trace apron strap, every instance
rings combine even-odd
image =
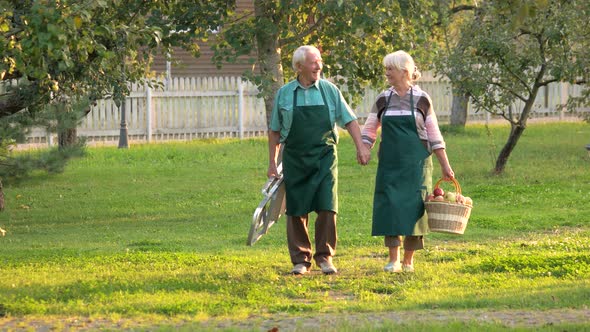
[[[383,109],[378,111],[377,118],[380,119],[382,114],[382,113],[386,111],[389,106],[391,98],[393,94],[393,92],[392,90],[389,96]],[[410,110],[412,114],[412,116],[415,116],[414,110],[413,93],[413,88],[411,85],[410,90]]]

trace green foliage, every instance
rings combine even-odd
[[[250,50],[260,48],[260,41],[275,38],[280,52],[280,62],[275,65],[283,67],[285,80],[293,79],[291,59],[294,50],[301,45],[312,44],[321,49],[323,53],[325,75],[335,80],[353,100],[359,101],[362,93],[367,85],[381,88],[385,86],[382,61],[385,55],[399,49],[405,49],[413,55],[422,69],[426,69],[435,54],[436,44],[431,42],[433,35],[433,26],[437,18],[436,5],[428,1],[325,1],[256,1],[255,5],[261,14],[249,13],[234,13],[228,17],[220,33],[214,36],[215,61],[220,65],[224,63],[237,61],[238,56],[252,54]],[[274,96],[272,81],[282,80],[282,77],[271,76],[256,66],[252,72],[245,75],[258,84],[266,98]],[[258,60],[263,61],[265,53],[258,53]]]
[[[220,18],[232,6],[226,1],[208,1],[190,5],[183,1],[125,1],[115,0],[93,1],[8,1],[0,17],[0,23],[8,28],[0,39],[0,51],[5,59],[0,64],[0,80],[20,79],[20,90],[32,86],[36,88],[29,93],[47,103],[57,95],[74,96],[89,96],[93,101],[113,94],[113,87],[119,86],[123,93],[127,93],[127,83],[141,81],[149,77],[149,65],[153,55],[159,52],[169,52],[172,46],[194,43],[195,38],[203,37],[205,31],[217,26]]]
[[[590,13],[590,3],[582,1],[516,1],[484,2],[472,12],[471,16],[458,22],[460,33],[456,43],[450,38],[449,51],[440,60],[437,69],[450,78],[458,89],[468,94],[478,110],[483,110],[502,115],[515,123],[521,113],[526,115],[520,122],[524,124],[539,88],[553,82],[583,83],[581,98],[571,98],[570,105],[588,103],[588,94],[587,83],[589,78],[587,69],[590,65],[590,59],[587,55],[587,51],[590,46],[586,27],[578,23]],[[509,109],[516,101],[524,103],[523,109],[514,110],[512,115]]]
[[[67,163],[71,158],[84,156],[84,141],[82,140],[74,145],[61,148],[56,147],[49,150],[25,154],[19,154],[15,156],[2,157],[0,160],[0,178],[5,183],[10,183],[30,176],[32,172],[38,170],[46,172],[49,174],[55,174],[63,172]]]
[[[43,111],[32,116],[28,111],[18,113],[0,118],[0,178],[5,182],[26,177],[36,170],[41,170],[52,174],[62,172],[68,160],[74,157],[83,155],[85,142],[82,138],[76,143],[69,146],[64,146],[53,149],[24,154],[12,151],[17,143],[24,142],[27,130],[33,126],[45,128],[50,132],[63,132],[69,128],[75,128],[86,113],[89,106],[89,99],[78,99],[60,103],[54,103],[47,105]]]
[[[169,53],[174,46],[193,44],[208,31],[218,26],[220,20],[233,6],[233,2],[225,0],[205,1],[191,3],[184,1],[59,0],[33,1],[1,1],[0,22],[0,157],[0,176],[20,177],[38,168],[56,171],[62,169],[66,160],[58,161],[58,157],[66,158],[74,152],[58,151],[35,161],[30,158],[12,158],[7,150],[15,142],[22,142],[32,126],[46,128],[52,132],[64,133],[77,125],[80,119],[89,112],[91,103],[99,99],[114,98],[118,105],[129,92],[129,83],[145,82],[151,85],[156,84],[149,69],[153,56],[159,53]]]
[[[266,177],[267,143],[265,139],[200,141],[136,146],[128,151],[110,147],[89,148],[85,157],[71,162],[64,173],[50,178],[42,174],[6,187],[7,209],[0,216],[0,226],[8,232],[0,241],[0,301],[7,316],[22,319],[82,316],[146,322],[147,330],[162,321],[178,319],[198,326],[208,319],[231,319],[236,325],[251,322],[255,329],[257,320],[300,319],[328,313],[345,316],[396,313],[424,322],[424,313],[459,315],[464,311],[484,314],[502,311],[521,311],[541,315],[552,310],[587,310],[590,246],[587,218],[590,207],[590,183],[587,176],[590,159],[583,146],[590,134],[590,127],[584,123],[531,125],[515,153],[513,163],[502,176],[491,176],[493,149],[510,129],[506,126],[467,126],[463,132],[446,132],[449,157],[464,193],[474,199],[474,207],[465,235],[459,236],[431,233],[426,238],[426,249],[416,252],[416,274],[387,274],[381,271],[388,255],[380,237],[370,237],[370,220],[376,161],[363,168],[356,163],[353,140],[344,134],[339,145],[339,242],[335,262],[341,273],[324,277],[315,266],[310,276],[291,277],[283,217],[253,248],[245,245],[253,211],[261,199],[260,189]],[[348,320],[350,330],[365,330]],[[423,324],[411,321],[407,329]],[[482,323],[466,322],[467,327]],[[441,174],[436,167],[435,179]]]
[[[469,97],[476,111],[485,111],[501,116],[512,124],[512,129],[503,148],[499,153],[496,162],[495,173],[502,173],[512,152],[526,127],[532,111],[538,104],[537,98],[540,89],[556,82],[564,82],[581,85],[581,91],[578,95],[570,97],[566,103],[571,107],[587,105],[590,100],[589,75],[590,59],[587,55],[590,41],[587,37],[587,28],[578,23],[590,14],[590,3],[582,1],[541,0],[529,2],[515,0],[511,1],[487,1],[471,8],[470,15],[463,14],[454,22],[457,26],[447,33],[447,51],[438,61],[437,70],[452,80],[455,94]]]

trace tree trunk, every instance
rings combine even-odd
[[[526,127],[518,123],[511,123],[511,131],[508,139],[497,158],[495,167],[494,172],[495,174],[499,174],[503,173],[509,157],[511,153],[517,144],[517,143],[520,138]]]
[[[267,127],[270,125],[270,118],[274,103],[274,98],[280,87],[284,84],[283,71],[281,61],[281,51],[279,41],[278,28],[270,29],[267,27],[276,25],[273,20],[277,20],[279,17],[274,1],[262,0],[255,0],[254,3],[258,29],[257,28],[256,36],[258,59],[263,80],[264,100],[265,104]]]
[[[465,127],[467,119],[467,112],[469,97],[466,95],[461,95],[453,94],[452,106],[451,110],[450,125],[454,127]]]
[[[77,129],[75,128],[68,128],[63,131],[58,133],[59,150],[60,149],[61,149],[75,145],[77,142]]]
[[[540,87],[539,85],[535,84],[531,92],[526,101],[518,121],[514,122],[511,120],[511,131],[508,139],[501,151],[496,161],[494,172],[495,174],[499,174],[503,173],[509,157],[516,145],[522,134],[526,128],[527,121],[533,106]]]

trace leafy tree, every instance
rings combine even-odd
[[[506,143],[497,157],[494,172],[498,174],[503,172],[509,157],[525,129],[539,91],[543,87],[555,82],[565,82],[584,85],[582,96],[570,100],[569,105],[574,107],[587,102],[589,97],[588,83],[590,63],[588,52],[590,45],[589,30],[584,23],[590,13],[590,2],[584,1],[539,0],[531,2],[515,1],[484,1],[472,13],[472,19],[464,21],[460,28],[461,32],[456,47],[450,49],[439,69],[453,81],[472,101],[477,109],[501,116],[511,124],[511,130]],[[522,105],[520,109],[516,109],[517,105]]]
[[[113,97],[119,104],[128,92],[128,83],[146,81],[151,85],[149,67],[153,56],[160,53],[169,54],[173,46],[183,46],[198,54],[198,47],[195,41],[204,37],[208,31],[218,26],[220,21],[233,7],[233,0],[215,0],[190,2],[179,0],[157,1],[125,0],[0,0],[0,181],[9,177],[19,177],[35,169],[44,169],[50,171],[60,171],[69,157],[79,153],[84,143],[70,142],[76,136],[71,130],[76,127],[77,121],[89,111],[91,103],[98,99]],[[38,154],[15,157],[10,153],[10,147],[16,142],[23,140],[28,129],[33,126],[44,126],[59,132],[67,148],[55,149]]]
[[[353,101],[359,99],[367,84],[376,87],[385,87],[382,63],[383,56],[398,49],[404,49],[410,52],[419,64],[429,64],[435,53],[436,44],[430,43],[431,31],[431,21],[435,21],[437,13],[433,9],[434,3],[424,0],[406,1],[380,0],[321,0],[317,1],[301,0],[254,0],[254,12],[236,12],[225,20],[220,30],[213,38],[215,60],[218,65],[228,62],[234,62],[239,56],[250,55],[254,49],[256,59],[252,59],[255,69],[245,75],[258,85],[265,102],[267,122],[270,116],[275,93],[293,74],[291,67],[291,55],[298,46],[311,43],[321,49],[325,65],[323,73],[344,88],[344,93],[350,96]]]
[[[441,48],[449,52],[452,50],[457,53],[457,48],[461,47],[458,43],[462,31],[461,28],[465,26],[465,20],[473,20],[473,11],[478,10],[477,1],[468,0],[460,1],[444,1],[439,1],[440,15],[440,21],[435,24],[442,27],[444,37],[442,38],[444,46]],[[461,85],[451,81],[453,89],[450,123],[451,127],[464,127],[467,121],[468,113],[469,94],[463,90]],[[530,0],[511,0],[509,3],[512,10],[510,19],[516,22],[520,22],[530,14]],[[545,4],[547,0],[533,0],[542,5]],[[434,60],[438,62],[446,60],[442,57]]]
[[[440,12],[439,21],[434,24],[440,27],[442,31],[441,44],[441,53],[450,52],[459,46],[457,44],[461,34],[460,26],[463,25],[465,20],[472,20],[471,12],[477,8],[472,1],[456,1],[452,0],[446,2],[444,6],[439,7]],[[469,97],[466,92],[461,90],[460,84],[456,84],[451,79],[452,91],[452,100],[450,122],[451,127],[464,127],[467,121]],[[445,58],[439,57],[435,59],[435,63],[439,63]]]

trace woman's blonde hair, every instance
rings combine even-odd
[[[383,60],[384,67],[393,67],[400,70],[406,70],[411,81],[418,80],[421,76],[420,72],[416,66],[412,57],[405,51],[400,50],[386,55]]]
[[[296,49],[293,55],[292,62],[292,66],[294,71],[297,72],[297,65],[300,64],[304,63],[306,60],[306,55],[309,53],[316,53],[319,55],[321,54],[319,50],[315,47],[310,45],[303,45],[305,46],[301,46]]]

